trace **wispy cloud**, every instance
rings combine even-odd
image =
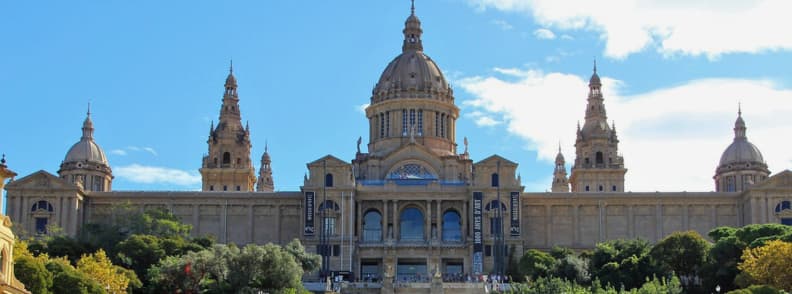
[[[560,30],[575,31],[591,31],[599,33],[601,39],[606,40],[605,55],[614,58],[624,58],[631,54],[654,47],[663,55],[683,54],[692,55],[705,55],[712,59],[728,53],[753,53],[776,50],[792,50],[792,35],[780,33],[779,29],[792,27],[792,18],[788,15],[791,7],[789,1],[781,0],[711,1],[646,1],[636,0],[618,1],[618,8],[598,1],[548,0],[521,1],[517,0],[467,0],[470,5],[481,11],[491,8],[499,10],[523,13],[534,18],[539,25]]]
[[[533,33],[536,38],[538,39],[547,40],[551,40],[556,38],[556,35],[550,30],[542,28],[538,29],[536,29]]]
[[[113,151],[112,149],[110,153],[115,155],[122,156],[126,156],[127,154],[128,153],[124,150],[120,149],[114,149]]]
[[[365,109],[370,105],[369,103],[365,103],[360,105],[355,106],[355,109],[360,112],[363,113],[365,113]]]
[[[114,167],[114,175],[134,183],[153,184],[168,184],[182,186],[190,186],[199,185],[201,182],[201,176],[196,172],[189,172],[184,170],[153,166],[146,166],[138,164],[130,164],[132,165]]]
[[[677,86],[629,95],[622,95],[623,82],[602,75],[605,100],[609,119],[615,120],[620,140],[620,152],[624,155],[628,170],[626,189],[636,191],[677,190],[708,191],[713,189],[712,178],[721,153],[732,141],[738,100],[742,100],[743,115],[748,125],[748,137],[762,152],[771,170],[775,172],[790,168],[792,157],[785,145],[778,142],[779,136],[792,133],[792,123],[787,119],[792,110],[792,89],[784,89],[767,80],[733,79],[699,79]],[[584,119],[588,77],[556,72],[546,73],[540,70],[496,69],[496,73],[509,73],[508,78],[493,76],[478,76],[460,80],[456,83],[475,98],[462,102],[480,115],[470,117],[475,123],[481,117],[502,117],[506,130],[524,139],[528,149],[537,150],[539,159],[550,163],[556,155],[559,139],[562,143],[569,162],[574,159],[575,123]]]
[[[154,148],[150,147],[128,146],[122,149],[114,149],[110,151],[111,154],[121,156],[125,156],[129,155],[130,152],[145,152],[150,154],[154,156],[158,155],[157,151]]]
[[[493,24],[499,27],[500,29],[505,30],[512,30],[514,27],[509,23],[504,20],[496,19],[498,20],[492,20],[492,24]]]

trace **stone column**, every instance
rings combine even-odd
[[[633,205],[628,205],[628,210],[627,235],[630,238],[635,238],[635,227],[634,218]]]
[[[280,243],[281,245],[281,237],[282,233],[281,226],[281,212],[282,208],[281,205],[276,205],[275,207],[274,205],[275,211],[275,225],[276,239],[279,245]],[[324,230],[323,223],[320,229]]]
[[[689,215],[689,206],[688,204],[684,204],[682,205],[683,221],[682,226],[683,230],[689,230],[689,219],[688,221]]]
[[[573,205],[573,227],[574,231],[573,236],[573,243],[572,241],[573,246],[577,245],[581,243],[580,236],[579,215],[579,205]]]
[[[545,216],[545,246],[546,248],[550,248],[552,243],[551,240],[551,236],[552,236],[551,232],[552,210],[552,206],[550,205],[545,205],[545,211],[546,209]]]
[[[193,207],[193,229],[192,233],[194,237],[200,236],[200,211],[199,204],[194,204]]]
[[[714,228],[718,227],[717,208],[717,204],[715,204],[711,206],[712,220],[712,227]]]
[[[428,240],[427,241],[432,239],[431,230],[431,219],[432,221],[431,214],[432,216],[431,209],[431,200],[426,200],[425,219],[424,229],[425,233],[425,240]]]
[[[359,241],[362,241],[363,239],[362,224],[362,222],[363,221],[358,221],[355,225],[359,234]],[[362,202],[358,202],[356,206],[358,207],[355,210],[360,218],[362,220]]]
[[[469,231],[470,231],[468,227],[468,219],[470,215],[467,210],[467,206],[468,204],[467,200],[463,200],[463,211],[459,214],[462,218],[462,225],[461,230],[463,230],[462,233],[462,242],[466,242],[468,235]]]
[[[389,236],[387,234],[388,227],[389,221],[389,216],[388,212],[389,208],[389,201],[387,200],[382,200],[382,208],[383,206],[382,215],[382,220],[381,229],[382,227],[381,236],[382,234],[381,239],[383,240],[387,240]],[[364,216],[360,215],[361,219]],[[358,222],[361,223],[363,222]],[[361,232],[363,231],[358,231]]]
[[[254,212],[254,206],[252,205],[248,205],[248,239],[250,243],[255,243],[255,231]]]
[[[663,224],[662,205],[659,203],[656,204],[655,222],[656,226],[655,235],[655,241],[661,240],[659,239],[663,237]]]
[[[437,238],[442,241],[442,223],[443,219],[441,210],[442,200],[436,200],[436,210],[437,214],[436,218],[437,234]]]
[[[400,213],[399,209],[398,200],[393,200],[393,230],[393,238],[399,240],[400,240]]]

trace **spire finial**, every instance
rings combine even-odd
[[[87,111],[87,115],[89,118],[91,114],[90,105],[90,101],[88,102]]]
[[[268,153],[268,142],[265,138],[265,151],[263,152]]]
[[[415,9],[414,0],[411,0],[411,14],[414,15]]]
[[[562,151],[561,146],[561,142],[559,139],[558,148],[558,152],[561,153]]]
[[[232,74],[233,74],[233,59],[231,59],[230,62],[229,72]]]
[[[6,162],[6,156],[3,152],[2,157],[2,159],[0,159],[0,165],[5,166]]]
[[[741,109],[741,103],[742,102],[738,101],[738,116],[742,117],[741,116],[741,112],[742,114]]]
[[[597,71],[596,57],[594,58],[593,67],[593,71],[596,75]]]

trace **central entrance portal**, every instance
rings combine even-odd
[[[397,266],[397,280],[400,282],[428,282],[429,280],[426,261],[425,259],[399,259]]]

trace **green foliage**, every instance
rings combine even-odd
[[[618,290],[609,285],[602,287],[599,281],[594,281],[590,287],[583,286],[574,282],[554,277],[552,278],[540,278],[533,282],[528,284],[513,284],[512,289],[506,293],[535,294],[554,294],[558,293],[581,294],[679,294],[683,292],[678,279],[674,278],[668,279],[660,279],[656,278],[648,279],[638,288],[630,290]]]
[[[66,259],[57,258],[55,259],[50,259],[46,266],[46,267],[54,276],[53,278],[52,293],[68,293],[95,294],[106,293],[99,283],[98,283],[86,274],[75,269]]]
[[[529,284],[512,284],[512,289],[506,293],[535,294],[564,293],[575,294],[587,294],[593,292],[588,288],[580,285],[563,279],[552,277],[541,277]]]
[[[675,232],[669,235],[659,242],[655,244],[651,251],[652,256],[659,264],[664,272],[672,272],[684,276],[692,276],[697,274],[699,270],[706,262],[708,252],[711,246],[704,238],[694,231],[687,231],[685,232]]]
[[[34,293],[46,294],[53,293],[48,290],[53,284],[53,275],[47,270],[43,261],[31,255],[24,255],[15,258],[14,270],[16,278],[25,285],[27,289]]]
[[[779,224],[752,224],[740,228],[736,231],[736,235],[742,242],[746,244],[750,244],[756,240],[765,237],[782,236],[787,234],[792,233],[792,226],[790,226]],[[756,245],[761,246],[761,243]]]
[[[233,245],[216,245],[210,249],[197,252],[190,252],[180,257],[167,257],[148,270],[148,277],[152,284],[151,289],[156,293],[186,291],[216,293],[239,293],[256,292],[253,290],[280,291],[287,289],[302,289],[301,279],[303,272],[303,268],[315,268],[318,264],[316,255],[305,253],[300,242],[293,242],[288,246],[283,248],[272,244],[261,246],[251,244],[240,249]],[[297,260],[302,256],[305,263]]]
[[[787,293],[770,286],[764,285],[752,285],[750,287],[727,292],[727,294],[782,294]]]
[[[558,260],[565,258],[567,256],[573,255],[575,254],[573,250],[569,248],[557,246],[553,246],[550,251],[549,254],[554,258]]]
[[[320,267],[321,263],[321,256],[305,252],[305,248],[298,239],[294,239],[283,248],[294,257],[298,261],[301,266],[302,270],[306,273],[310,273],[316,270]]]
[[[716,242],[717,242],[725,237],[736,236],[736,234],[737,228],[724,226],[723,227],[719,227],[714,229],[709,232],[708,231],[708,236]]]
[[[584,259],[574,255],[566,255],[566,256],[558,260],[553,271],[553,275],[560,278],[578,283],[578,284],[587,285],[590,281],[591,277],[588,268],[588,262]]]
[[[596,277],[604,283],[612,285],[620,285],[627,289],[631,289],[639,287],[646,279],[659,273],[659,269],[653,266],[653,261],[649,253],[651,248],[646,240],[636,239],[634,240],[614,240],[597,244],[595,249],[591,255],[589,268],[591,271],[592,276]]]
[[[519,264],[519,269],[521,274],[533,280],[535,280],[541,277],[548,277],[551,273],[554,267],[556,260],[549,254],[535,249],[531,249],[526,251],[520,259]]]

